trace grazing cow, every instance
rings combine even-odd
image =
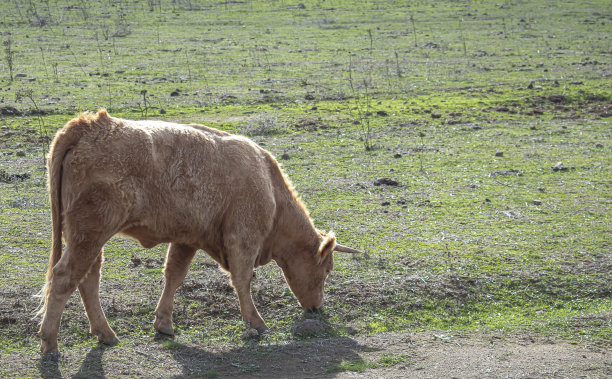
[[[196,251],[203,248],[227,272],[238,297],[242,318],[247,325],[261,333],[267,329],[251,298],[250,284],[254,268],[275,261],[281,268],[288,284],[305,310],[318,309],[322,303],[324,282],[333,265],[332,251],[355,253],[359,251],[337,244],[334,235],[317,230],[304,206],[272,155],[248,139],[199,125],[181,125],[158,121],[131,121],[111,117],[104,109],[95,114],[83,114],[67,123],[55,136],[48,158],[48,183],[52,214],[52,245],[45,285],[42,290],[43,304],[38,314],[43,316],[38,334],[42,353],[55,351],[62,312],[69,297],[78,288],[90,325],[90,332],[107,345],[118,341],[101,308],[99,297],[99,284],[104,244],[117,232],[135,238],[147,249],[162,243],[169,243],[164,270],[165,286],[155,311],[154,327],[161,333],[173,335],[172,317],[174,294],[184,279]],[[62,235],[67,248],[62,255]]]

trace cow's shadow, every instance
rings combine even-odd
[[[37,367],[40,374],[42,378],[62,378],[62,375],[59,369],[59,361],[60,357],[58,353],[57,355],[42,355],[38,362]]]
[[[214,353],[207,349],[174,343],[170,349],[175,361],[181,365],[182,372],[177,377],[284,377],[332,377],[342,370],[339,365],[344,362],[351,361],[361,361],[360,352],[371,349],[348,337],[332,337],[328,338],[316,338],[305,340],[298,340],[292,343],[277,345],[265,345],[252,341],[246,341],[242,347],[224,350],[219,348]]]
[[[112,347],[102,344],[98,344],[88,352],[78,372],[73,376],[81,378],[104,378],[105,375],[102,358],[104,351]],[[60,358],[60,354],[54,354],[41,356],[37,367],[42,378],[61,378],[64,376],[59,369]]]
[[[341,371],[340,364],[349,361],[361,361],[360,353],[373,350],[372,348],[361,344],[349,337],[334,336],[345,328],[329,324],[326,332],[312,338],[301,338],[289,343],[277,344],[266,342],[265,338],[261,340],[251,339],[245,340],[241,346],[233,347],[200,347],[178,343],[171,337],[158,334],[155,339],[174,359],[181,369],[181,373],[176,377],[235,377],[244,376],[277,377],[281,376],[294,377],[334,376]],[[103,356],[105,351],[113,348],[99,343],[88,352],[75,377],[89,377],[104,378],[106,374],[104,369]],[[59,356],[42,356],[38,364],[38,369],[42,378],[59,378],[63,376],[59,368]]]
[[[174,342],[168,347],[176,362],[181,365],[182,373],[177,377],[209,377],[213,376],[226,377],[254,376],[259,377],[319,377],[324,376],[331,377],[342,371],[341,364],[348,361],[357,362],[362,360],[360,353],[366,351],[374,351],[371,347],[359,343],[351,338],[337,335],[348,328],[330,324],[328,318],[323,312],[316,315],[307,315],[297,322],[302,322],[306,319],[315,319],[325,324],[325,331],[312,338],[299,338],[287,344],[273,344],[267,343],[263,340],[251,339],[244,341],[242,346],[236,348],[226,349],[221,348],[217,349],[199,348]]]

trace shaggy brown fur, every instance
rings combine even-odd
[[[98,294],[103,245],[115,234],[122,233],[137,239],[146,249],[161,243],[169,243],[164,273],[165,286],[155,312],[154,327],[162,333],[173,334],[172,315],[174,293],[186,275],[190,262],[198,249],[203,249],[227,271],[238,296],[242,318],[249,326],[261,332],[267,329],[251,298],[250,289],[253,268],[274,260],[282,269],[288,284],[305,309],[315,309],[322,305],[324,281],[333,265],[332,250],[351,249],[336,245],[335,236],[316,230],[307,211],[273,157],[250,140],[203,126],[191,126],[155,121],[130,121],[110,117],[104,109],[95,114],[82,114],[58,131],[48,157],[48,183],[52,211],[53,239],[46,284],[42,291],[44,303],[39,313],[43,316],[39,332],[42,352],[57,350],[57,337],[62,311],[70,295],[78,288],[90,323],[91,331],[104,343],[112,344],[118,341],[101,308]],[[62,255],[62,234],[67,245]]]

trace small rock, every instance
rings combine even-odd
[[[598,143],[594,146],[598,148],[602,148],[605,146],[601,143]]]
[[[306,94],[305,96],[305,100],[315,100],[315,96],[311,94]]]
[[[289,160],[290,159],[290,155],[288,153],[284,153],[281,155],[281,159],[285,160]]]
[[[542,201],[540,200],[534,200],[536,199],[532,200],[532,203],[535,205],[541,205],[542,203]]]
[[[380,110],[376,112],[378,114],[376,115],[383,116],[388,116],[388,112],[384,110]]]
[[[383,201],[382,203],[381,201],[381,206],[389,206],[390,204],[390,202],[388,201]]]
[[[503,157],[503,154],[505,154],[501,151],[499,151],[495,153],[495,156],[498,157]]]
[[[27,156],[25,155],[27,154],[23,151],[21,150],[16,152],[16,156],[23,157]]]
[[[297,9],[306,9],[306,7],[303,3],[299,3],[297,7],[299,8]]]
[[[179,92],[175,91],[174,91],[170,93],[170,96],[173,97],[179,96]]]
[[[441,118],[441,114],[439,113],[431,113],[431,118],[437,119]]]
[[[166,112],[167,111],[163,108],[160,108],[159,113],[161,114],[165,114]]]
[[[399,183],[394,179],[386,177],[382,178],[380,178],[375,181],[374,184],[376,186],[384,185],[393,186],[398,186]]]
[[[402,157],[402,154],[398,153],[395,153],[393,157],[397,159]],[[604,145],[600,146],[603,147],[603,146]]]
[[[567,98],[565,95],[561,94],[554,94],[549,96],[548,95],[548,100],[554,103],[559,103],[566,102]]]
[[[584,83],[581,81],[571,81],[570,84],[575,85],[581,85]]]
[[[135,267],[139,266],[142,262],[143,261],[139,258],[135,257],[130,259],[132,260],[131,261],[134,266]]]
[[[558,162],[558,163],[551,167],[552,170],[556,172],[557,171],[567,171],[569,168],[565,166],[562,162]]]
[[[533,89],[534,87],[533,81],[532,83],[531,81],[527,87],[529,89]]]
[[[294,335],[302,337],[308,337],[317,335],[325,333],[327,327],[325,323],[321,321],[314,319],[307,319],[298,323],[293,327],[292,332]]]
[[[18,73],[14,76],[17,78],[23,78],[27,77],[27,74],[23,73]]]

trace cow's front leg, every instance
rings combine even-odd
[[[189,246],[175,243],[171,243],[169,246],[166,259],[164,273],[165,283],[163,291],[155,311],[155,315],[154,328],[161,333],[169,335],[174,335],[172,319],[174,296],[177,289],[182,283],[188,271],[191,262],[196,253],[197,249]]]
[[[253,262],[247,259],[235,258],[234,259],[230,258],[230,264],[229,262],[231,283],[237,294],[239,301],[241,316],[247,327],[255,329],[260,334],[264,333],[267,329],[265,323],[256,308],[253,301],[250,290],[251,281],[253,274]]]

